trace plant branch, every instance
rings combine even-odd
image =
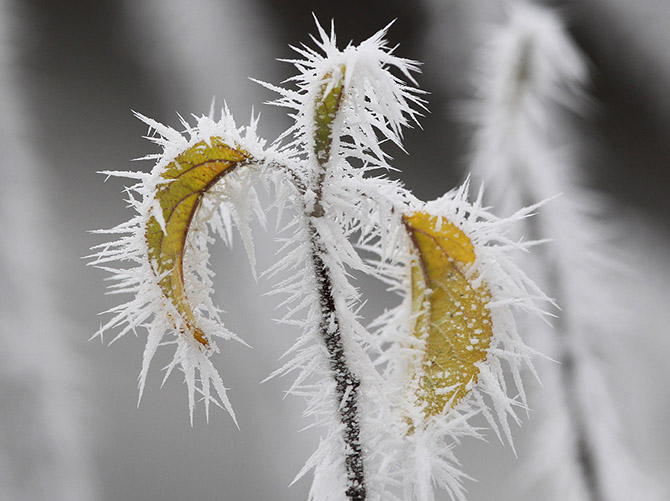
[[[589,493],[591,501],[604,501],[602,492],[600,474],[597,468],[597,461],[595,457],[593,444],[588,432],[586,424],[582,416],[583,409],[581,409],[578,403],[573,403],[570,399],[566,399],[569,414],[573,423],[575,435],[574,444],[577,463],[584,481],[585,489]],[[578,385],[576,373],[576,360],[573,352],[566,348],[560,360],[561,364],[561,376],[568,395],[576,394]]]
[[[361,501],[366,499],[366,489],[362,450],[360,438],[360,420],[358,406],[360,380],[349,366],[345,352],[340,319],[337,311],[331,270],[324,259],[329,253],[328,249],[319,233],[316,222],[326,214],[323,204],[323,188],[328,172],[331,159],[334,139],[339,134],[334,131],[335,123],[344,95],[344,85],[345,65],[339,65],[335,70],[326,73],[323,77],[314,103],[313,116],[314,132],[312,150],[313,176],[311,186],[314,198],[311,202],[306,199],[307,192],[298,185],[297,189],[303,193],[304,204],[303,208],[307,221],[311,260],[315,277],[320,311],[319,332],[328,352],[329,364],[335,381],[339,419],[344,429],[343,436],[345,447],[345,466],[347,478],[346,497],[351,500]]]
[[[311,217],[308,221],[309,240],[311,247],[311,258],[317,285],[321,318],[319,325],[319,330],[328,352],[330,368],[335,379],[339,418],[344,428],[343,438],[347,449],[345,460],[348,485],[346,494],[349,499],[359,501],[366,500],[366,491],[360,432],[360,422],[357,403],[359,396],[360,379],[352,372],[347,362],[342,338],[341,327],[336,308],[331,274],[323,258],[328,252]]]

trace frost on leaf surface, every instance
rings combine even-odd
[[[253,266],[254,262],[249,226],[252,215],[263,216],[253,187],[265,165],[264,142],[257,137],[255,119],[246,127],[238,127],[225,109],[220,120],[205,116],[198,118],[194,126],[184,121],[185,135],[146,117],[139,116],[154,133],[147,138],[161,147],[163,152],[145,157],[157,162],[151,172],[104,172],[109,175],[133,179],[137,183],[127,188],[128,200],[137,215],[112,229],[97,232],[117,236],[117,240],[96,246],[92,264],[112,273],[112,292],[133,294],[133,299],[108,311],[114,315],[100,330],[99,334],[120,327],[117,338],[144,327],[148,333],[139,385],[142,394],[151,361],[160,346],[171,345],[175,347],[174,357],[166,369],[166,378],[177,367],[183,372],[189,395],[189,409],[193,412],[197,394],[203,398],[207,412],[211,403],[221,404],[234,417],[223,383],[210,358],[217,350],[215,339],[238,339],[225,328],[211,299],[213,272],[209,266],[209,245],[214,241],[210,233],[217,234],[227,243],[231,242],[233,224],[238,228]],[[218,398],[212,396],[212,386]]]
[[[189,228],[207,190],[217,183],[223,176],[229,173],[249,159],[249,155],[243,150],[230,147],[219,137],[212,137],[208,143],[201,141],[177,156],[165,169],[161,175],[162,180],[156,190],[155,198],[160,204],[160,214],[152,215],[147,223],[146,236],[148,248],[148,257],[161,288],[167,299],[172,302],[181,317],[175,326],[186,335],[190,335],[206,348],[210,344],[201,329],[197,327],[193,312],[185,290],[183,262]]]
[[[456,406],[476,383],[479,372],[478,363],[485,360],[492,336],[491,316],[486,306],[491,297],[485,284],[481,282],[475,288],[468,272],[475,259],[474,247],[468,237],[458,228],[447,220],[421,211],[403,215],[403,221],[412,242],[411,250],[413,257],[411,272],[412,302],[412,312],[415,322],[413,334],[423,346],[421,359],[415,365],[410,385],[425,418],[439,415],[448,407]]]
[[[469,183],[431,202],[414,202],[403,208],[399,219],[395,250],[390,251],[390,268],[379,267],[403,298],[399,306],[383,314],[374,324],[387,347],[377,361],[389,388],[390,413],[380,409],[380,428],[387,432],[379,451],[375,451],[373,461],[381,475],[389,474],[393,481],[382,480],[381,499],[434,501],[436,487],[446,490],[453,500],[466,500],[463,482],[466,478],[454,453],[455,446],[465,437],[483,438],[483,427],[472,422],[474,415],[481,415],[499,438],[512,444],[512,422],[519,423],[518,411],[527,408],[521,373],[524,368],[534,371],[531,359],[535,352],[525,344],[516,327],[514,309],[543,314],[536,303],[549,300],[516,265],[514,255],[535,243],[514,241],[506,235],[512,228],[531,214],[537,207],[524,209],[507,218],[498,218],[481,204],[483,192],[471,203],[468,199]]]

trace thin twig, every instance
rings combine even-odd
[[[309,218],[308,227],[312,263],[317,284],[321,314],[319,329],[328,352],[330,365],[336,385],[339,417],[344,427],[343,439],[347,450],[345,460],[348,484],[346,495],[350,500],[361,501],[366,500],[366,491],[360,432],[360,423],[357,404],[359,395],[360,380],[348,366],[342,339],[341,328],[336,308],[330,272],[322,257],[328,253],[323,243],[314,222]]]

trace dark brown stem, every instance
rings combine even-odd
[[[319,329],[328,353],[330,368],[335,379],[339,418],[344,428],[343,438],[346,450],[345,465],[347,476],[347,498],[353,501],[364,501],[366,497],[366,490],[362,448],[360,437],[360,422],[357,403],[359,396],[360,379],[352,372],[347,363],[343,342],[340,323],[335,304],[331,274],[322,257],[327,251],[313,222],[309,219],[308,230],[311,249],[311,259],[317,284],[321,317]]]
[[[344,428],[343,437],[345,448],[345,466],[347,477],[346,497],[352,501],[364,501],[366,497],[366,490],[362,448],[360,437],[360,422],[358,406],[360,379],[353,373],[348,364],[343,342],[341,325],[335,302],[331,271],[323,259],[329,253],[315,224],[318,219],[324,217],[326,212],[323,203],[323,189],[331,159],[331,150],[333,139],[338,134],[333,131],[334,123],[344,95],[344,79],[345,67],[341,65],[334,76],[330,71],[324,75],[317,97],[314,102],[314,119],[313,156],[311,160],[313,167],[311,187],[314,199],[304,205],[304,211],[307,221],[312,264],[316,281],[321,316],[319,326],[320,333],[327,350],[330,366],[335,382],[339,419]]]
[[[320,312],[319,332],[328,352],[329,363],[335,382],[339,420],[344,425],[343,439],[346,451],[345,458],[345,468],[347,476],[347,484],[346,497],[352,501],[364,501],[366,497],[365,475],[363,461],[362,447],[360,439],[360,422],[357,403],[359,396],[360,379],[352,372],[347,363],[342,337],[340,322],[335,303],[331,274],[322,257],[328,252],[314,223],[314,219],[323,216],[324,212],[320,202],[321,196],[319,191],[318,210],[303,208],[307,221],[308,237],[311,250],[310,255],[316,281]],[[286,172],[301,196],[305,195],[307,190],[305,184],[295,171],[282,164],[273,165]],[[326,166],[320,166],[325,171]],[[324,175],[318,177],[323,180]]]

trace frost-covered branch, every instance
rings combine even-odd
[[[302,329],[288,353],[289,360],[270,376],[296,373],[290,392],[307,398],[307,414],[327,431],[316,451],[296,478],[314,470],[310,500],[414,499],[432,501],[435,485],[446,489],[454,499],[464,499],[460,467],[452,450],[461,437],[480,435],[469,419],[481,412],[502,439],[512,442],[510,420],[518,422],[517,410],[527,407],[520,368],[531,367],[532,352],[520,338],[513,315],[515,308],[540,312],[535,302],[547,299],[514,263],[509,254],[530,247],[506,237],[509,227],[530,215],[535,206],[500,220],[481,205],[481,196],[473,203],[467,202],[468,183],[435,201],[420,202],[400,184],[384,178],[390,157],[380,146],[391,142],[402,149],[401,130],[415,121],[423,107],[422,92],[413,85],[418,63],[395,56],[384,39],[385,29],[358,45],[337,49],[334,29],[328,34],[318,25],[317,49],[298,47],[297,75],[288,81],[294,89],[262,83],[281,95],[272,104],[288,108],[295,123],[270,146],[256,136],[257,118],[246,127],[237,127],[226,107],[218,121],[211,116],[198,118],[194,126],[184,121],[185,135],[140,115],[152,131],[148,138],[162,147],[151,173],[106,173],[130,178],[137,182],[127,190],[135,218],[105,232],[116,239],[96,247],[93,264],[114,273],[113,291],[133,293],[134,299],[111,310],[112,317],[99,333],[119,327],[118,337],[142,327],[149,330],[139,386],[144,387],[150,362],[162,344],[176,347],[167,374],[177,367],[185,374],[192,416],[198,394],[208,406],[218,403],[234,417],[225,387],[210,357],[219,350],[217,341],[239,338],[225,328],[211,298],[213,273],[209,267],[210,231],[229,243],[236,226],[254,265],[249,222],[253,214],[264,217],[253,187],[259,179],[272,189],[279,222],[288,211],[283,249],[264,277],[286,276],[272,290],[285,296],[283,321]],[[372,330],[362,326],[358,313],[364,301],[350,279],[355,271],[383,280],[402,297],[401,305],[378,320]],[[504,381],[507,371],[512,377],[513,389]],[[360,250],[377,257],[363,260]]]
[[[275,104],[296,110],[296,124],[285,136],[292,135],[293,139],[286,149],[305,156],[307,188],[303,194],[304,221],[319,314],[318,331],[328,357],[328,365],[335,383],[335,406],[342,429],[346,476],[346,496],[350,499],[365,499],[367,495],[366,479],[361,434],[360,400],[361,380],[360,371],[374,372],[367,355],[357,355],[345,347],[357,338],[356,330],[364,331],[349,311],[359,300],[345,277],[345,265],[359,270],[366,268],[358,258],[350,243],[350,236],[360,224],[348,209],[356,202],[337,197],[337,185],[357,174],[350,164],[352,157],[364,163],[363,171],[384,166],[386,155],[378,148],[379,136],[399,143],[400,127],[416,114],[409,103],[420,103],[415,92],[389,73],[386,66],[394,66],[407,75],[416,68],[414,64],[391,55],[383,39],[385,29],[357,47],[349,46],[343,52],[337,49],[334,31],[329,35],[319,27],[318,52],[307,48],[296,49],[305,59],[292,61],[301,71],[294,79],[299,89],[295,92],[269,86],[283,95]],[[333,208],[342,210],[342,225],[334,225],[323,219],[334,220]],[[351,362],[356,358],[367,367],[356,369]]]
[[[602,357],[615,335],[625,335],[633,326],[616,325],[607,309],[612,287],[608,277],[619,265],[610,261],[606,240],[599,233],[604,210],[597,194],[584,188],[570,154],[566,153],[565,143],[575,138],[567,133],[570,113],[583,111],[586,104],[583,86],[587,79],[587,65],[567,34],[561,20],[550,10],[524,2],[509,2],[506,6],[507,20],[493,30],[481,54],[476,81],[477,94],[466,114],[474,126],[472,172],[486,183],[490,200],[503,211],[508,213],[526,205],[560,195],[545,206],[538,216],[527,222],[524,231],[530,238],[552,240],[540,250],[530,255],[529,263],[543,287],[561,308],[553,331],[548,332],[544,351],[560,363],[546,368],[542,375],[545,407],[539,409],[543,421],[538,432],[539,447],[533,461],[533,470],[553,477],[557,488],[552,489],[556,499],[581,499],[595,501],[639,498],[645,483],[622,440]],[[546,331],[540,324],[535,330]]]
[[[308,229],[311,248],[312,264],[316,280],[321,314],[319,329],[328,353],[331,369],[335,382],[338,401],[338,410],[341,422],[344,428],[343,439],[347,449],[345,456],[345,464],[347,475],[347,497],[353,500],[361,500],[366,498],[365,478],[362,447],[360,439],[360,422],[358,407],[360,380],[352,371],[348,365],[343,344],[340,323],[335,305],[332,280],[328,269],[324,261],[326,249],[319,240],[319,236],[315,226],[310,224]]]

